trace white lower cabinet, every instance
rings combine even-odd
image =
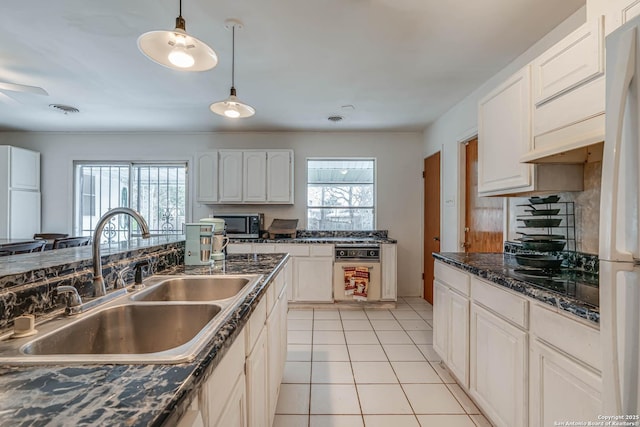
[[[294,282],[293,297],[295,301],[318,302],[333,302],[332,287],[333,259],[329,257],[305,258],[300,257],[295,259],[294,266]]]
[[[599,329],[592,324],[560,311],[556,308],[535,301],[436,260],[434,288],[433,347],[449,370],[493,424],[498,427],[546,427],[562,421],[596,421],[601,412],[602,390]]]
[[[397,301],[397,244],[381,244],[381,258],[382,266],[381,270],[382,275],[381,280],[381,300],[386,301]]]
[[[534,339],[531,345],[530,376],[530,427],[536,427],[553,426],[555,422],[566,420],[585,421],[598,421],[598,415],[602,413],[602,382],[600,374],[589,367],[574,360],[563,353],[544,343]]]
[[[281,323],[280,305],[279,300],[276,300],[272,311],[267,320],[266,327],[267,331],[268,349],[268,390],[267,399],[269,411],[269,426],[273,423],[280,387],[282,370],[281,365],[281,343]]]
[[[245,380],[244,376],[239,376],[236,381],[229,394],[227,405],[223,409],[218,421],[215,425],[222,427],[247,427],[246,412],[246,397]],[[216,386],[221,387],[218,383]]]
[[[437,279],[434,283],[434,348],[451,371],[464,386],[468,388],[469,374],[469,299],[448,287],[444,282]]]
[[[470,394],[479,404],[495,425],[507,427],[527,425],[527,358],[528,340],[527,333],[514,326],[480,306],[472,302],[471,306],[470,343]]]

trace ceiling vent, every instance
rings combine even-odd
[[[328,116],[328,120],[332,122],[339,122],[343,120],[343,116],[338,115]]]
[[[50,104],[49,107],[55,110],[62,112],[66,115],[70,113],[78,113],[79,111],[80,110],[72,106],[61,104]]]

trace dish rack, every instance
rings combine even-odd
[[[529,203],[516,205],[523,211],[518,213],[517,218],[519,224],[517,229],[525,231],[518,231],[524,249],[533,253],[549,254],[564,251],[576,252],[576,234],[575,203],[571,201],[561,201],[559,196],[549,196],[544,198],[530,198]],[[557,259],[551,256],[544,258],[542,254],[539,258],[549,260],[549,267],[553,264],[551,258]]]

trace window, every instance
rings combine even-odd
[[[75,162],[75,205],[74,234],[79,235],[91,235],[101,216],[109,210],[116,207],[130,207],[140,212],[147,222],[152,234],[182,234],[182,226],[186,217],[186,164],[121,163],[117,162],[103,163]],[[105,227],[101,237],[103,244],[122,241],[141,233],[137,222],[127,216],[121,215],[114,218]]]
[[[375,228],[375,159],[307,159],[307,228],[311,230],[371,230]]]

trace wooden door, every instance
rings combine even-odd
[[[478,139],[476,138],[466,143],[466,154],[465,217],[465,252],[503,252],[503,197],[478,197]]]
[[[424,242],[424,275],[423,279],[424,293],[424,299],[433,305],[434,258],[431,253],[440,251],[440,152],[438,152],[424,159],[424,234],[423,238]]]

